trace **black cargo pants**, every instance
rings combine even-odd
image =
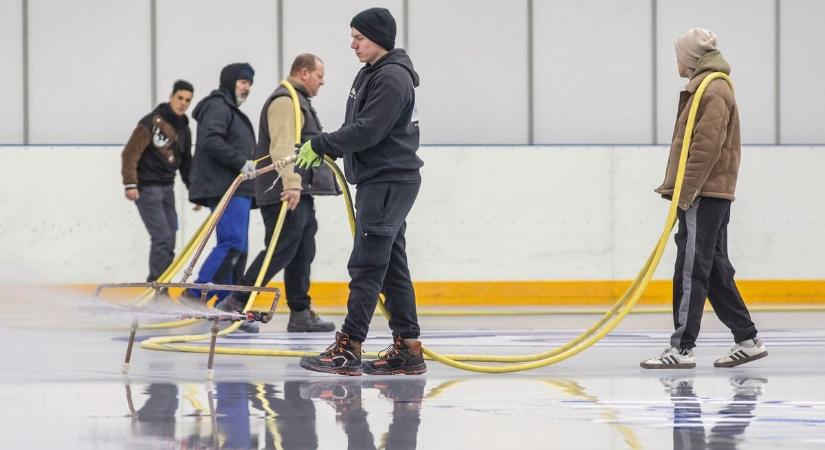
[[[371,319],[377,305],[379,292],[385,295],[386,307],[390,316],[389,327],[402,338],[417,339],[420,333],[417,317],[414,290],[407,263],[405,234],[407,217],[418,194],[420,183],[372,183],[358,187],[356,198],[356,231],[353,248],[348,264],[348,269],[351,280],[349,284],[348,312],[341,330],[348,334],[353,341],[362,342],[366,339]]]
[[[284,281],[287,303],[290,311],[298,312],[311,308],[311,299],[309,295],[311,265],[316,254],[315,236],[318,230],[318,225],[315,214],[314,199],[311,195],[302,195],[296,210],[288,211],[272,257],[262,282],[265,287],[279,271],[284,270]],[[260,207],[265,229],[265,246],[268,247],[273,236],[279,214],[283,204],[278,203],[274,205],[265,205]],[[243,286],[253,286],[263,265],[266,249],[257,255],[240,282]],[[238,293],[234,295],[244,303],[248,300],[250,293]]]

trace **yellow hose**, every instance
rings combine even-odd
[[[650,258],[632,284],[626,291],[617,305],[621,305],[619,312],[598,332],[586,339],[577,338],[572,342],[579,341],[572,345],[568,344],[553,351],[554,355],[528,363],[505,366],[490,366],[467,364],[437,353],[425,347],[421,347],[426,355],[438,361],[456,368],[471,371],[487,373],[502,373],[535,369],[559,362],[580,353],[597,342],[614,329],[629,312],[644,292],[660,260],[675,222],[688,154],[697,112],[702,95],[710,82],[721,77],[733,87],[732,82],[726,74],[719,72],[714,72],[704,79],[696,92],[690,108],[679,160],[673,196],[670,205],[664,228]]]
[[[725,73],[715,72],[706,77],[700,85],[691,104],[680,156],[673,196],[663,230],[653,250],[639,273],[622,296],[595,324],[565,345],[549,351],[532,355],[510,356],[486,355],[444,355],[422,346],[425,355],[429,358],[459,369],[484,373],[502,373],[535,369],[559,362],[571,357],[585,350],[600,340],[614,329],[630,311],[644,292],[661,258],[675,222],[688,153],[699,103],[704,92],[710,82],[720,77],[732,86],[732,82]],[[202,346],[186,345],[175,345],[175,343],[196,341],[208,339],[210,335],[188,335],[151,338],[142,343],[141,348],[160,350],[171,350],[206,353],[208,349]],[[304,352],[298,351],[216,347],[216,353],[243,355],[294,356],[312,355],[316,352]],[[338,167],[329,160],[324,160],[333,171],[342,187],[349,215],[351,230],[355,229],[354,213],[348,188]],[[468,364],[462,361],[491,362],[522,362],[524,363],[499,366]],[[236,323],[221,331],[221,336],[233,331],[240,325]]]

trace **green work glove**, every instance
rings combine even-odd
[[[312,149],[311,140],[307,140],[301,147],[296,158],[295,167],[300,169],[307,170],[311,168],[320,166],[322,162],[322,158]]]

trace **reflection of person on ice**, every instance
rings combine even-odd
[[[727,254],[727,226],[737,180],[741,151],[738,109],[731,86],[724,79],[715,79],[707,86],[698,108],[679,201],[676,264],[673,282],[673,318],[675,330],[671,337],[670,346],[658,357],[643,361],[640,366],[650,369],[695,367],[694,349],[699,331],[705,302],[708,297],[717,316],[733,333],[735,345],[727,354],[715,361],[715,367],[732,367],[767,356],[767,350],[757,335],[757,331],[734,280],[734,269]],[[714,72],[730,73],[730,67],[717,48],[717,36],[709,31],[694,27],[676,41],[677,66],[679,75],[690,80],[680,96],[679,110],[664,182],[656,191],[666,198],[672,198],[679,158],[691,103],[699,86],[706,77]]]
[[[415,109],[415,89],[420,79],[404,49],[395,49],[396,23],[389,11],[382,8],[371,8],[357,14],[351,21],[352,48],[361,62],[366,63],[356,76],[348,99],[344,124],[338,131],[317,135],[301,147],[295,166],[304,169],[320,166],[323,155],[343,156],[348,181],[357,186],[356,205],[356,231],[348,268],[351,279],[347,316],[333,344],[319,356],[301,358],[301,366],[310,370],[337,374],[360,375],[362,371],[374,374],[418,374],[426,371],[421,349],[414,291],[407,263],[405,234],[407,217],[417,196],[421,181],[419,169],[424,164],[416,155],[419,143],[418,119]],[[393,331],[393,343],[378,361],[361,362],[361,345],[367,336],[369,325],[381,291],[385,294],[390,327]]]

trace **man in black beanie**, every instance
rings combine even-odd
[[[301,358],[301,366],[309,370],[346,375],[377,374],[420,374],[426,372],[419,335],[414,291],[407,263],[405,234],[406,218],[414,203],[421,183],[420,168],[424,163],[416,154],[419,144],[419,130],[414,88],[419,85],[419,77],[405,51],[395,48],[396,24],[390,12],[383,8],[370,8],[356,15],[351,22],[352,49],[364,66],[355,77],[347,104],[344,124],[338,131],[316,135],[301,147],[296,166],[302,169],[320,166],[323,155],[343,157],[347,179],[357,187],[356,204],[356,230],[353,249],[348,264],[351,281],[349,285],[348,313],[334,343],[322,355]],[[393,331],[393,342],[378,360],[361,362],[361,346],[367,335],[370,321],[377,304],[379,292],[385,295],[390,327]]]
[[[221,198],[239,174],[251,175],[255,169],[253,158],[256,141],[252,124],[239,107],[248,97],[255,72],[248,63],[233,63],[223,68],[220,75],[220,87],[198,103],[193,112],[193,117],[198,121],[196,147],[192,165],[189,197],[192,202],[214,210]],[[254,187],[251,181],[243,181],[235,192],[218,223],[216,232],[217,244],[202,264],[196,283],[236,284],[242,276],[245,268],[248,249],[248,236],[249,214],[254,194]],[[251,322],[243,322],[242,331],[257,332],[257,326]],[[209,292],[208,297],[217,294],[219,304],[230,293],[223,291]],[[201,293],[196,290],[187,290],[184,296],[197,299]]]

